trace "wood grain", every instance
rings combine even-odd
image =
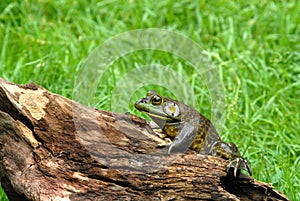
[[[216,157],[200,155],[190,150],[184,154],[167,155],[166,149],[155,146],[163,141],[151,129],[146,121],[134,115],[119,114],[87,107],[63,97],[52,93],[33,83],[25,85],[19,85],[0,79],[0,169],[1,183],[10,200],[152,200],[289,200],[283,194],[277,191],[270,185],[256,180],[243,174],[236,178],[226,172],[227,161]]]

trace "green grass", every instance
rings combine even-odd
[[[300,1],[269,1],[265,0],[243,1],[201,1],[197,2],[184,0],[179,2],[168,1],[87,1],[21,0],[17,1],[1,0],[0,5],[0,76],[10,81],[23,84],[33,81],[54,92],[70,98],[76,98],[73,93],[76,79],[81,79],[80,70],[87,56],[102,42],[123,32],[140,28],[161,28],[178,32],[192,39],[210,54],[219,74],[223,81],[226,99],[226,121],[221,134],[223,139],[235,142],[251,164],[256,179],[270,183],[285,194],[292,200],[300,200],[300,145],[299,140],[300,122],[300,51]],[[184,78],[190,87],[182,86],[183,97],[176,97],[184,101],[189,101],[189,90],[195,93],[199,111],[211,118],[212,103],[205,83],[184,59],[172,54],[156,50],[145,50],[131,53],[117,60],[103,75],[100,83],[96,85],[96,92],[91,94],[93,100],[87,104],[103,109],[121,112],[127,109],[137,114],[132,105],[135,100],[145,95],[146,90],[154,88],[168,95],[175,96],[174,92],[169,90],[170,86],[160,86],[161,82],[149,83],[135,89],[132,94],[123,93],[130,102],[115,104],[112,96],[120,81],[132,70],[142,65],[157,64],[168,66]],[[152,74],[158,80],[167,79],[166,74],[162,72],[150,72],[145,78],[150,79]]]

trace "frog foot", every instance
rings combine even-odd
[[[252,175],[252,171],[249,165],[248,164],[247,160],[244,158],[236,158],[232,160],[231,160],[227,167],[229,169],[226,170],[229,170],[231,168],[233,168],[234,177],[236,177],[240,171],[242,169],[248,172],[251,177]]]
[[[163,133],[162,129],[157,128],[153,128],[155,129],[151,129],[155,132],[155,134],[161,138],[162,139],[164,139],[168,137],[167,135]]]
[[[157,144],[156,147],[165,147],[171,145],[173,143],[171,139],[170,138],[166,138],[166,137],[162,139],[166,140],[162,143]]]

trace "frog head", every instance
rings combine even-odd
[[[156,91],[152,90],[148,92],[146,97],[139,100],[134,104],[135,108],[142,112],[143,112],[150,116],[153,121],[161,128],[163,128],[168,125],[175,125],[180,122],[181,122],[181,114],[180,105],[178,101],[159,95]]]

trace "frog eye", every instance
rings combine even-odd
[[[163,108],[165,113],[170,116],[174,117],[178,117],[180,113],[180,109],[178,105],[176,103],[172,102],[166,102]]]
[[[160,105],[163,101],[163,100],[160,96],[156,95],[154,95],[151,100],[152,104],[155,105]]]

